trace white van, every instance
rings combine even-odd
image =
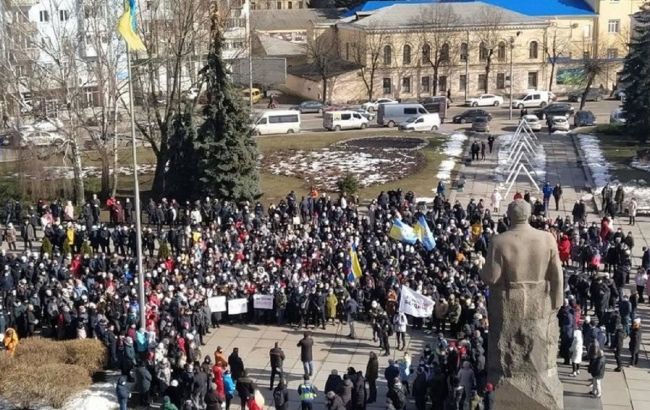
[[[276,134],[295,133],[300,132],[300,112],[295,110],[268,110],[270,111],[265,111],[259,116],[254,125],[254,135]]]
[[[332,111],[323,113],[323,127],[328,130],[339,131],[343,129],[365,129],[368,125],[368,119],[356,112],[352,111]]]
[[[434,113],[430,114],[425,114],[411,117],[404,122],[399,125],[399,130],[414,131],[437,131],[440,127],[441,123],[440,118],[438,113]]]
[[[533,107],[544,107],[552,101],[553,95],[551,92],[545,91],[532,91],[515,98],[511,103],[513,108],[519,109]]]

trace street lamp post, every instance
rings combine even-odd
[[[522,32],[518,31],[515,37],[510,37],[510,71],[509,75],[510,81],[509,80],[510,85],[509,96],[509,120],[512,120],[513,116],[513,52],[515,40]]]

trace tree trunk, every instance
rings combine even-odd
[[[491,68],[491,59],[489,56],[485,67],[485,76],[484,93],[488,94],[489,86],[489,75]],[[511,78],[511,82],[512,84],[512,80]]]
[[[438,77],[439,69],[438,65],[433,65],[432,68],[433,68],[432,89],[432,96],[436,96],[438,91]]]
[[[163,195],[165,191],[165,170],[168,160],[168,147],[161,145],[160,150],[156,156],[156,164],[152,186],[152,193],[155,197],[159,197]]]
[[[368,91],[368,101],[372,101],[373,96],[374,92],[374,74],[375,76],[374,70],[371,70],[370,75]]]
[[[110,158],[106,155],[101,155],[101,187],[100,198],[107,198],[110,194]]]
[[[325,104],[327,100],[327,79],[324,75],[322,78],[322,103]]]
[[[551,68],[549,84],[548,91],[552,91],[553,82],[555,70],[555,59],[551,59]]]
[[[85,201],[85,196],[84,183],[82,173],[81,153],[78,145],[76,136],[76,132],[73,132],[70,139],[71,148],[73,160],[73,174],[74,178],[73,181],[75,204],[79,206],[83,205]]]
[[[117,125],[118,119],[117,98],[114,109],[113,128],[113,144],[112,148],[113,152],[113,183],[111,191],[111,196],[115,196],[117,191],[119,174],[118,176],[118,142]]]
[[[586,98],[589,90],[595,78],[595,74],[591,74],[593,75],[589,75],[587,83],[582,95],[580,102],[579,111],[582,111],[586,103]]]

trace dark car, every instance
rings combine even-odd
[[[444,103],[448,106],[449,104],[445,96],[437,96],[433,97],[425,97],[418,102],[423,105],[426,110],[430,113],[435,113],[440,112],[441,104]]]
[[[326,108],[321,102],[315,101],[304,101],[297,105],[290,108],[293,110],[297,110],[301,113],[318,113],[322,111]]]
[[[472,125],[471,130],[477,132],[489,132],[490,130],[489,123],[489,119],[486,117],[476,117],[472,123]]]
[[[585,126],[591,126],[596,125],[596,119],[594,114],[590,111],[578,111],[574,116],[574,126],[578,127]]]
[[[585,100],[588,101],[600,101],[603,97],[601,91],[597,88],[590,88],[587,93]],[[584,90],[576,90],[568,93],[568,101],[575,102],[580,102],[583,96]]]
[[[453,116],[453,123],[472,123],[476,118],[481,117],[486,117],[490,122],[492,118],[491,114],[484,110],[480,109],[469,109],[460,114]]]
[[[543,108],[534,111],[533,114],[535,115],[540,119],[544,119],[547,117],[561,116],[570,117],[574,112],[574,107],[567,103],[552,103]]]

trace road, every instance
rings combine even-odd
[[[492,132],[512,130],[512,126],[516,124],[519,117],[519,110],[513,110],[513,121],[509,120],[509,110],[507,104],[500,107],[480,107],[492,115],[493,119],[491,123]],[[612,100],[603,100],[599,102],[587,102],[585,109],[593,112],[596,117],[598,124],[604,124],[608,123],[611,112],[620,106],[620,101]],[[310,114],[301,114],[301,126],[302,132],[320,132],[324,131],[322,124],[322,114]],[[442,127],[442,132],[449,132],[457,130],[468,130],[470,125],[465,125],[444,123]],[[470,108],[457,104],[453,104],[448,110],[446,118],[450,118]],[[359,132],[371,133],[377,131],[378,127],[374,119],[366,130],[359,130]],[[265,110],[265,105],[259,104],[255,108],[255,112],[261,112]],[[280,105],[277,109],[289,109],[291,105]],[[577,103],[571,103],[577,111],[579,104]],[[566,100],[559,100],[563,102]]]

